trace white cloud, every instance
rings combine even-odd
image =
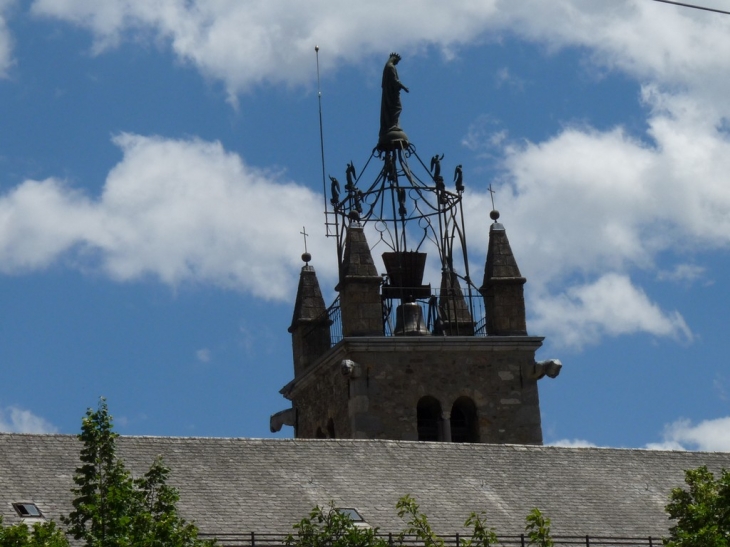
[[[616,336],[638,332],[644,332],[659,336],[670,336],[683,340],[692,340],[692,334],[679,312],[665,313],[657,305],[653,304],[641,290],[636,288],[627,277],[616,274],[606,274],[592,284],[572,286],[564,293],[557,296],[549,295],[540,295],[532,302],[534,317],[530,325],[534,331],[554,337],[558,345],[570,346],[579,348],[588,343],[595,343],[605,335]]]
[[[675,450],[684,451],[689,450],[730,452],[730,417],[725,417],[712,420],[705,420],[695,425],[689,419],[680,419],[665,426],[661,442],[651,443],[646,444],[644,448],[651,450]],[[596,447],[595,443],[582,439],[569,439],[565,438],[545,444],[549,446],[572,447]]]
[[[571,448],[586,448],[594,447],[598,446],[589,441],[581,439],[570,439],[564,438],[546,444],[546,446],[568,447]]]
[[[691,340],[690,331],[679,312],[663,310],[630,280],[634,271],[656,271],[657,278],[691,281],[702,275],[704,267],[686,263],[697,252],[730,248],[730,190],[725,179],[730,167],[730,140],[721,128],[721,114],[691,95],[665,93],[652,86],[644,86],[643,99],[650,110],[646,140],[627,134],[620,126],[603,132],[587,127],[567,127],[554,137],[539,143],[505,143],[502,180],[498,187],[498,207],[503,211],[502,220],[513,237],[511,243],[523,273],[528,279],[527,292],[533,314],[530,331],[557,336],[557,344],[578,346],[601,337],[640,332]],[[469,193],[468,216],[475,226],[492,205],[488,193]],[[486,248],[486,233],[471,238],[475,249]],[[682,259],[668,270],[656,264],[674,261],[676,256]],[[491,144],[484,144],[484,151],[494,150]]]
[[[61,258],[81,269],[99,268],[115,280],[126,281],[151,276],[173,286],[185,283],[208,283],[247,292],[262,298],[283,299],[293,291],[291,279],[300,267],[301,242],[299,236],[302,224],[317,225],[320,221],[320,198],[308,189],[287,181],[280,175],[251,168],[236,155],[225,151],[220,144],[195,140],[173,140],[124,134],[114,139],[125,156],[110,172],[100,197],[93,197],[72,188],[59,180],[27,181],[0,197],[0,268],[7,273],[39,269]],[[325,256],[324,242],[311,238],[310,247],[315,256]]]
[[[212,360],[212,355],[210,350],[206,348],[203,348],[196,351],[196,357],[199,362],[204,363],[208,363]]]
[[[711,420],[702,421],[694,426],[690,420],[682,419],[666,426],[663,435],[663,441],[659,443],[649,443],[646,448],[657,450],[693,450],[730,452],[730,416]]]
[[[519,12],[519,19],[529,25],[524,31],[525,35],[533,35],[535,39],[555,42],[562,46],[572,44],[589,46],[595,49],[598,60],[640,77],[654,77],[670,83],[683,83],[697,80],[699,74],[712,74],[715,68],[727,62],[709,58],[706,54],[707,50],[719,47],[721,51],[728,45],[727,37],[723,35],[730,26],[726,18],[686,9],[679,9],[641,0],[631,0],[607,4],[599,0],[589,1],[563,0],[555,3],[552,9],[541,9],[542,17],[530,16],[528,10],[537,2],[525,2],[515,7],[515,16]]]
[[[727,384],[727,380],[725,376],[718,373],[713,380],[713,389],[717,395],[720,400],[725,401],[730,400],[728,396]]]
[[[705,420],[695,425],[689,419],[680,419],[665,426],[661,442],[651,443],[646,444],[644,448],[651,450],[675,450],[682,451],[691,450],[725,452],[730,452],[730,417],[725,417],[712,420]],[[545,444],[549,446],[572,447],[596,447],[595,443],[582,439],[569,439],[565,438]]]
[[[38,416],[27,410],[24,410],[16,406],[11,406],[4,408],[0,408],[0,432],[15,433],[53,433],[57,432],[57,428],[43,418]]]
[[[132,0],[35,0],[31,8],[35,14],[65,20],[92,31],[97,53],[128,39],[148,38],[168,44],[179,58],[194,65],[206,76],[222,80],[232,94],[262,82],[297,84],[312,80],[313,46],[322,46],[322,67],[326,70],[343,63],[354,63],[374,53],[383,55],[383,47],[414,51],[431,46],[439,47],[446,58],[453,57],[459,48],[509,32],[554,49],[577,46],[589,48],[592,65],[624,71],[638,79],[650,79],[664,85],[687,86],[722,98],[730,80],[727,67],[730,62],[730,21],[726,18],[641,0],[556,0],[548,3],[538,0],[486,0],[479,2],[456,0],[446,3],[435,0],[404,0],[396,5],[383,0],[360,3],[334,3],[323,0],[272,2],[266,0],[205,2],[200,0],[165,0],[151,3]]]
[[[661,281],[682,282],[686,282],[690,283],[702,278],[706,272],[706,268],[692,264],[679,264],[669,271],[659,271],[656,278]]]
[[[9,12],[13,9],[16,3],[15,0],[0,0],[0,77],[6,77],[9,69],[14,63],[12,54],[13,46],[13,39],[7,24]]]
[[[313,80],[314,45],[321,47],[321,65],[324,71],[345,62],[355,62],[375,52],[382,55],[385,47],[414,49],[434,44],[449,48],[472,39],[484,31],[484,23],[494,10],[495,1],[447,3],[430,0],[406,0],[397,6],[384,1],[363,3],[347,2],[334,3],[325,0],[273,2],[262,0],[243,2],[232,0],[213,2],[181,0],[166,0],[158,2],[140,2],[136,0],[36,0],[31,8],[36,15],[62,19],[91,30],[95,38],[94,51],[100,53],[126,39],[152,38],[167,43],[179,58],[197,67],[204,75],[223,81],[231,94],[245,90],[252,85],[264,82],[298,84]]]
[[[525,81],[511,73],[508,67],[503,67],[498,70],[495,79],[495,83],[496,87],[509,86],[519,91],[524,91]]]
[[[500,126],[498,121],[487,115],[482,115],[471,123],[468,128],[466,135],[462,139],[461,144],[472,151],[481,153],[481,157],[492,157],[491,152],[497,151],[501,154],[503,147],[508,139],[508,131]]]
[[[550,240],[552,262],[539,265],[549,278],[567,271],[594,271],[628,265],[651,266],[657,253],[669,249],[692,249],[698,242],[704,247],[727,246],[730,242],[730,190],[724,181],[730,165],[730,142],[715,128],[712,112],[698,113],[699,105],[688,96],[670,97],[652,90],[645,90],[646,101],[656,109],[649,121],[648,135],[655,143],[650,145],[626,134],[621,128],[600,132],[587,128],[568,128],[547,142],[508,147],[505,165],[513,191],[499,197],[504,209],[522,221],[531,220],[535,241],[530,242],[531,248]]]

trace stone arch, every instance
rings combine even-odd
[[[450,416],[451,438],[452,442],[460,442],[479,443],[479,430],[477,410],[476,405],[472,399],[465,396],[460,396],[454,403],[452,407]]]
[[[417,402],[417,419],[418,441],[439,441],[439,425],[441,418],[441,404],[437,399],[431,396],[424,396]]]

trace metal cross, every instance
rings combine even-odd
[[[492,203],[492,207],[493,211],[495,209],[494,198],[495,191],[492,188],[491,182],[488,189],[488,190],[490,193],[490,195]]]
[[[303,227],[303,231],[299,233],[304,236],[305,253],[307,253],[308,252],[307,247],[307,237],[310,235],[306,233],[306,229],[307,228]]]

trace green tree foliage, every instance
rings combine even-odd
[[[63,531],[58,528],[54,522],[36,523],[30,529],[26,524],[21,523],[6,527],[2,527],[2,518],[0,515],[0,547],[69,547],[69,543]]]
[[[526,516],[526,525],[525,530],[527,533],[529,541],[529,545],[534,545],[538,547],[553,547],[554,544],[551,535],[550,529],[551,523],[550,519],[544,516],[539,509],[535,508]]]
[[[445,540],[434,532],[425,514],[421,512],[416,500],[407,494],[397,502],[396,509],[399,517],[406,520],[406,527],[399,535],[401,544],[407,535],[413,535],[427,547],[444,547]],[[465,527],[471,528],[471,537],[463,540],[461,544],[465,547],[488,547],[499,544],[495,529],[488,527],[485,514],[472,512],[465,522]]]
[[[465,522],[465,526],[472,529],[472,537],[464,542],[465,547],[489,547],[498,544],[498,539],[494,528],[487,527],[485,514],[472,512],[469,517]]]
[[[719,478],[715,478],[714,474],[708,470],[705,465],[697,469],[685,471],[685,479],[688,489],[676,488],[672,490],[666,510],[670,518],[677,522],[671,527],[669,537],[664,539],[664,545],[670,547],[730,547],[730,472],[723,469]]]
[[[73,502],[74,511],[62,519],[70,535],[87,547],[201,547],[213,543],[197,539],[197,528],[180,517],[177,511],[176,504],[179,498],[177,491],[166,483],[169,470],[158,458],[144,477],[134,480],[116,453],[116,440],[118,436],[113,430],[113,421],[105,401],[102,397],[96,410],[88,409],[82,421],[81,433],[77,437],[84,443],[80,454],[81,466],[76,469],[72,493],[76,496]]]
[[[113,432],[112,418],[108,411],[106,402],[102,397],[96,411],[88,409],[82,421],[81,433],[77,436],[83,444],[80,454],[81,466],[76,469],[74,480],[76,487],[72,488],[72,493],[76,496],[73,501],[74,511],[62,520],[67,527],[69,533],[77,540],[81,540],[89,547],[123,547],[129,544],[129,531],[133,516],[138,508],[133,481],[130,474],[125,468],[123,463],[116,455],[116,439],[119,435]]]
[[[288,535],[286,545],[298,547],[385,547],[389,545],[385,538],[377,536],[377,529],[357,528],[347,515],[340,513],[331,503],[328,509],[324,510],[318,506],[313,509],[308,516],[293,526],[297,533]],[[408,545],[407,537],[415,537],[417,543],[427,547],[445,547],[446,541],[434,531],[427,517],[413,497],[406,495],[398,500],[396,507],[398,516],[405,521],[405,527],[397,536],[397,545]],[[489,547],[500,545],[495,529],[487,525],[485,513],[471,513],[464,525],[471,530],[471,536],[461,540],[460,544],[464,547]],[[550,519],[546,518],[538,509],[534,509],[526,518],[529,544],[538,547],[554,547],[550,533]]]
[[[176,505],[179,500],[179,495],[176,489],[166,484],[170,469],[164,465],[162,458],[158,457],[147,472],[142,478],[135,480],[136,494],[136,508],[131,527],[132,545],[148,547],[195,547],[212,546],[214,542],[197,539],[198,529],[194,524],[187,522],[179,516]]]
[[[286,545],[301,547],[387,547],[388,542],[381,538],[377,537],[377,529],[356,526],[350,517],[336,509],[332,501],[326,509],[316,506],[309,515],[293,526],[297,535],[291,534],[286,538]]]
[[[433,531],[426,515],[420,511],[420,508],[415,499],[408,494],[399,499],[396,505],[397,514],[401,518],[406,520],[407,527],[400,534],[399,536],[401,543],[406,535],[414,535],[423,543],[425,547],[444,547],[444,540]]]

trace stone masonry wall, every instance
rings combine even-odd
[[[537,381],[528,374],[534,363],[534,355],[541,342],[541,338],[529,337],[382,337],[378,338],[351,338],[341,342],[292,394],[299,412],[299,437],[314,437],[317,426],[323,427],[331,416],[335,421],[338,437],[417,440],[417,403],[421,397],[429,395],[439,400],[445,419],[449,416],[454,401],[463,395],[472,399],[477,407],[480,442],[497,443],[541,444],[542,438]],[[349,359],[357,365],[357,369],[348,379],[343,375],[340,364],[343,359]]]
[[[316,374],[309,378],[305,388],[301,389],[294,400],[294,407],[297,412],[297,438],[316,438],[318,427],[326,434],[330,417],[334,422],[335,434],[336,438],[351,438],[352,436],[348,413],[349,381],[341,374],[339,362],[328,361],[317,366]]]
[[[524,279],[507,280],[501,279],[491,281],[490,285],[481,290],[484,297],[487,319],[487,332],[491,335],[503,336],[526,335],[526,317],[524,297]]]

